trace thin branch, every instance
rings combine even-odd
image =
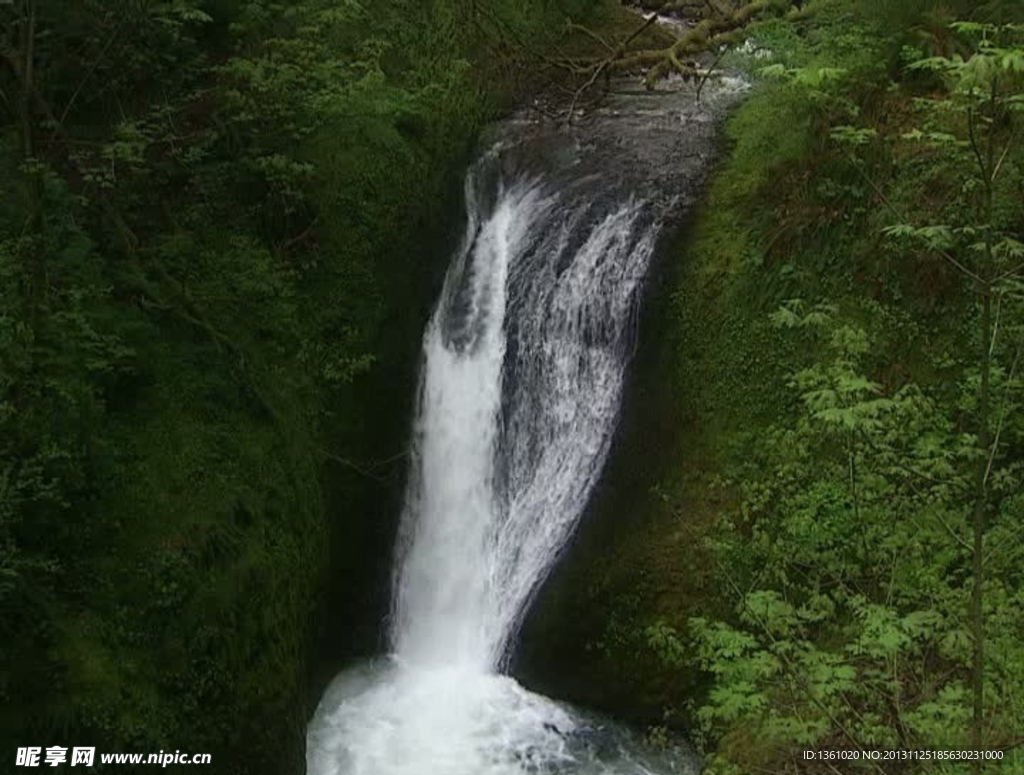
[[[1009,399],[1009,395],[1018,364],[1021,351],[1021,347],[1018,345],[1004,392],[1000,408],[1000,415],[994,440],[989,456],[982,484],[986,485],[991,474],[995,458],[999,445],[1002,431],[1006,414],[1006,406]]]
[[[711,2],[711,0],[704,0],[705,5],[715,14],[721,16],[725,15],[717,5]]]
[[[319,216],[318,214],[300,234],[285,241],[278,248],[281,252],[285,252],[301,242],[308,236],[317,225],[319,221]]]
[[[872,178],[863,170],[854,157],[850,156],[851,160],[858,171],[879,197],[885,206],[889,208],[902,223],[908,223],[907,219],[891,201],[885,195]],[[979,275],[969,269],[957,260],[945,250],[937,249],[938,253],[960,271],[974,280],[984,288],[988,288],[990,284]]]
[[[967,111],[969,144],[976,158],[979,168],[987,178],[991,172],[986,164],[982,155],[980,147],[978,144],[975,127],[975,116],[973,107],[968,107]]]
[[[577,24],[573,22],[569,22],[565,27],[569,30],[579,31],[601,45],[611,53],[615,53],[615,48],[610,45],[603,37],[594,31],[582,25]]]
[[[104,47],[95,61],[83,77],[63,110],[59,119],[59,123],[63,124],[68,114],[75,103],[82,89],[95,71],[120,32],[121,28],[120,25],[113,30]]]
[[[387,480],[381,477],[376,475],[360,465],[348,459],[329,453],[324,450],[320,450],[321,454],[327,459],[349,468],[364,477],[382,484],[387,484]]]
[[[1024,531],[1024,524],[1020,524],[1012,532],[996,545],[990,548],[984,557],[984,562],[988,562],[998,554]]]
[[[934,517],[939,523],[949,534],[952,539],[963,548],[968,551],[972,551],[974,547],[961,537],[954,529],[939,513],[937,505],[933,501],[929,501],[924,504],[926,508],[925,512]],[[908,482],[909,487],[914,491],[914,494],[921,498],[925,497],[923,493],[915,486],[913,482]],[[920,528],[917,520],[912,518],[912,521]]]
[[[1010,278],[1024,271],[1024,263],[1014,268],[995,277],[993,284],[997,283]]]
[[[1007,145],[993,171],[991,181],[995,182],[1020,130],[1019,128],[1014,130],[1014,131],[1007,143]]]
[[[408,456],[408,449],[384,460],[365,463],[359,463],[321,449],[320,453],[324,458],[345,466],[355,471],[364,477],[383,484],[387,484],[388,480],[378,475],[378,471],[399,460],[403,459]]]
[[[700,101],[702,92],[704,87],[714,71],[721,62],[725,55],[728,49],[722,46],[717,57],[704,74],[699,83],[696,92],[696,101]]]
[[[658,13],[652,13],[639,28],[630,35],[612,52],[611,56],[602,61],[594,70],[590,77],[575,93],[566,112],[566,120],[570,122],[580,97],[593,86],[597,80],[611,65],[615,60],[619,59],[626,48],[658,20]]]
[[[957,487],[968,492],[970,488],[955,479],[937,479],[921,471],[915,469],[896,460],[892,460],[891,464],[906,473],[938,486],[942,486]],[[875,445],[867,434],[862,431],[861,436],[862,441],[876,454],[882,454],[883,451]]]
[[[1002,307],[1002,300],[1004,294],[1000,293],[997,297],[997,305],[995,318],[992,335],[990,343],[989,352],[990,357],[994,354],[999,332],[1001,319]]]
[[[716,564],[739,599],[739,603],[744,607],[760,627],[771,642],[776,647],[772,652],[788,670],[795,681],[805,692],[809,700],[821,710],[844,737],[858,750],[863,754],[865,750],[860,743],[841,721],[834,715],[829,707],[815,696],[813,691],[806,684],[806,680],[801,671],[791,664],[787,655],[782,651],[778,649],[778,640],[768,626],[754,610],[746,603],[746,598],[723,565],[714,558]],[[856,716],[863,721],[860,715],[843,692],[838,692],[848,709]],[[885,769],[868,757],[865,757],[877,771],[881,775],[887,775]]]
[[[658,20],[658,14],[654,13],[646,19],[644,23],[623,41],[617,48],[617,55],[621,56],[625,49],[642,34],[653,24]]]

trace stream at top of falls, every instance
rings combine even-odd
[[[636,335],[641,297],[661,229],[679,217],[699,195],[710,161],[720,119],[743,85],[727,81],[707,84],[699,103],[691,86],[677,82],[655,95],[617,93],[566,128],[522,114],[498,126],[465,180],[466,220],[463,241],[451,260],[441,295],[426,330],[406,495],[394,565],[388,656],[353,667],[336,678],[323,697],[307,732],[308,775],[518,775],[528,773],[591,775],[663,775],[696,772],[697,758],[684,744],[649,747],[638,733],[608,719],[526,690],[504,672],[522,619],[580,519],[609,454]]]

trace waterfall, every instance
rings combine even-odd
[[[694,771],[693,756],[680,745],[652,751],[631,731],[528,691],[503,673],[524,615],[584,511],[607,458],[618,418],[642,290],[662,223],[690,200],[705,171],[714,131],[713,110],[688,98],[664,103],[657,111],[636,104],[626,116],[609,107],[583,129],[568,133],[525,120],[507,123],[503,134],[469,171],[465,185],[466,219],[463,240],[453,255],[438,303],[426,328],[407,489],[395,557],[389,657],[346,670],[328,689],[309,728],[307,751],[309,775],[522,775],[526,773],[629,775]]]
[[[652,254],[655,225],[642,202],[559,197],[538,180],[497,177],[492,193],[478,190],[494,179],[495,154],[489,154],[471,171],[467,182],[468,224],[463,246],[451,265],[440,301],[425,335],[423,372],[411,475],[397,564],[392,639],[395,655],[413,664],[471,666],[484,672],[499,667],[530,598],[547,573],[582,512],[608,452],[630,349],[639,289]]]

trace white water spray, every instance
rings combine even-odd
[[[618,411],[640,285],[650,262],[656,228],[641,202],[564,201],[530,179],[498,181],[495,191],[483,190],[497,160],[485,157],[467,181],[468,224],[464,243],[449,270],[439,304],[427,329],[412,465],[396,565],[391,664],[346,673],[328,693],[310,730],[309,775],[516,775],[527,772],[646,772],[620,739],[600,754],[593,747],[591,726],[579,716],[497,674],[528,604],[578,521],[605,460]]]
[[[308,730],[308,775],[662,775],[694,772],[693,755],[679,746],[653,751],[628,730],[527,691],[502,673],[523,617],[582,514],[606,460],[619,413],[625,373],[632,350],[639,299],[661,221],[700,184],[715,127],[707,107],[685,100],[659,113],[640,105],[628,116],[611,107],[589,136],[543,133],[530,124],[531,142],[498,144],[467,176],[467,226],[427,331],[407,493],[396,555],[389,658],[351,669],[337,678],[325,695]],[[681,119],[692,129],[680,133]]]
[[[480,213],[473,176],[466,185],[469,222],[464,247],[449,271],[440,303],[426,332],[424,370],[414,443],[413,463],[397,565],[392,645],[399,658],[420,666],[464,666],[484,671],[492,667],[499,647],[493,630],[501,560],[496,551],[496,538],[508,510],[499,491],[497,477],[506,337],[505,324],[510,266],[524,252],[532,219],[553,203],[528,184],[518,184],[500,192],[492,213]]]
[[[462,666],[484,671],[498,669],[532,594],[547,573],[582,512],[606,456],[617,414],[638,288],[651,257],[654,227],[639,204],[630,201],[610,207],[586,201],[565,203],[543,191],[539,183],[522,180],[499,184],[491,211],[482,211],[475,177],[468,183],[469,227],[465,245],[448,275],[441,301],[426,334],[424,371],[411,477],[398,560],[392,645],[398,658],[419,666]]]

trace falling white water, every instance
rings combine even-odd
[[[531,596],[546,574],[582,512],[606,456],[618,410],[637,297],[652,252],[654,225],[641,204],[564,201],[531,180],[502,181],[488,198],[476,190],[477,176],[468,183],[469,229],[464,248],[448,274],[442,298],[425,337],[425,364],[403,538],[399,551],[392,642],[397,657],[420,666],[464,666],[486,671],[498,668]],[[474,174],[485,180],[494,159],[485,159]],[[494,202],[488,212],[478,209],[487,198]]]
[[[531,223],[555,203],[542,197],[537,187],[524,182],[500,188],[492,213],[481,213],[473,175],[466,186],[469,221],[465,244],[448,275],[439,305],[425,336],[425,358],[411,477],[398,562],[392,641],[396,655],[413,664],[427,666],[461,665],[484,671],[493,667],[500,648],[494,629],[503,559],[497,544],[509,511],[498,487],[498,463],[506,337],[505,323],[510,266],[521,257],[529,242]]]
[[[463,242],[449,267],[441,297],[424,336],[423,363],[408,488],[396,556],[389,658],[355,667],[338,677],[324,696],[308,731],[308,775],[521,775],[528,773],[591,775],[662,775],[694,772],[694,757],[680,745],[653,750],[628,730],[533,693],[502,673],[526,609],[579,521],[606,460],[619,413],[626,369],[633,348],[639,300],[662,220],[688,193],[678,181],[699,185],[714,129],[706,110],[653,112],[641,107],[632,118],[594,126],[612,131],[583,143],[573,134],[497,144],[467,175],[467,223]],[[679,120],[693,121],[694,130],[680,142]],[[584,151],[602,145],[615,151],[604,159]],[[637,143],[630,149],[621,130],[630,125]],[[673,159],[676,178],[668,178],[664,160]]]
[[[310,730],[309,775],[516,775],[527,772],[648,772],[621,732],[595,737],[595,725],[549,699],[531,693],[498,672],[525,609],[581,515],[607,455],[619,405],[639,290],[651,257],[656,226],[642,202],[559,197],[532,178],[495,179],[496,154],[490,154],[471,172],[467,184],[468,223],[464,244],[449,269],[442,295],[424,338],[424,359],[411,472],[397,562],[391,662],[347,673],[330,689]]]

